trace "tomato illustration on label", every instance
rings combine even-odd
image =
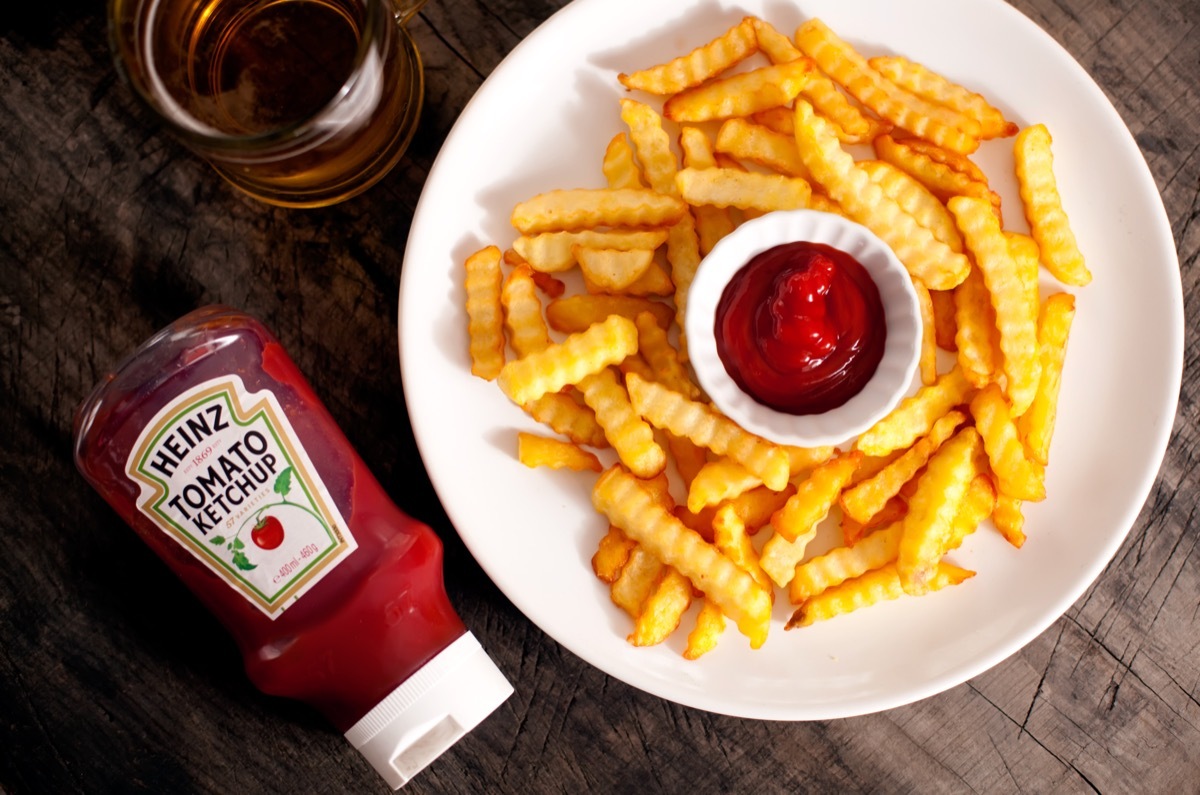
[[[273,486],[273,491],[281,496],[282,502],[266,506],[258,510],[250,535],[253,544],[263,550],[274,550],[282,544],[285,535],[283,524],[277,517],[264,514],[268,509],[281,506],[290,506],[287,496],[291,490],[293,467],[286,467],[277,477]],[[247,557],[245,552],[246,546],[240,537],[246,526],[245,522],[231,540],[221,536],[214,536],[209,542],[215,545],[224,545],[231,554],[231,563],[242,571],[250,571],[258,566]]]

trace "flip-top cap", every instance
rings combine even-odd
[[[347,740],[366,757],[385,780],[396,790],[401,787],[485,718],[513,693],[512,687],[471,633],[467,632],[448,646],[397,688],[345,733]]]

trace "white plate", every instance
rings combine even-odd
[[[414,219],[403,266],[399,312],[400,357],[407,404],[422,456],[445,509],[473,556],[519,609],[563,646],[614,677],[671,701],[733,716],[789,720],[838,718],[895,707],[943,691],[997,664],[1043,631],[1081,595],[1117,551],[1149,493],[1166,449],[1182,374],[1183,308],[1177,256],[1160,196],[1134,140],[1109,102],[1077,63],[1036,25],[1000,0],[802,0],[796,4],[759,0],[576,0],[536,30],[496,69],[463,112],[432,169]],[[590,505],[591,475],[526,469],[515,458],[516,430],[538,428],[492,384],[469,374],[461,263],[469,253],[490,242],[506,248],[515,236],[507,219],[514,203],[551,188],[602,186],[601,156],[608,139],[620,129],[616,72],[651,65],[709,40],[750,12],[790,33],[806,16],[818,16],[866,54],[900,52],[984,93],[1018,124],[1045,122],[1054,136],[1055,165],[1065,205],[1095,280],[1078,294],[1045,502],[1026,506],[1028,543],[1015,551],[991,531],[976,533],[953,558],[979,574],[961,586],[921,598],[895,601],[802,630],[783,631],[789,605],[780,597],[767,645],[754,652],[731,625],[717,648],[696,663],[681,658],[685,630],[657,648],[634,648],[624,640],[631,626],[590,571],[589,560],[606,526]],[[987,143],[977,157],[1006,201],[1008,228],[1021,229],[1009,140]]]

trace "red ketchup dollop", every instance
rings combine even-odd
[[[878,288],[864,267],[851,255],[821,243],[795,242],[777,246],[755,256],[733,276],[718,302],[714,328],[718,353],[726,369],[741,389],[763,405],[793,415],[819,414],[841,406],[861,391],[876,371],[883,354],[887,327]]]

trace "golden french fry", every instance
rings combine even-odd
[[[502,273],[500,268],[501,252],[496,246],[488,246],[470,255],[465,262],[466,309],[468,316],[469,353],[472,363],[471,373],[487,380],[493,380],[499,375],[505,363],[504,356],[503,310],[501,303]]]
[[[976,182],[988,185],[988,180],[986,173],[966,155],[945,149],[932,142],[917,138],[905,138],[902,143],[905,148],[928,157],[933,162],[944,166]],[[997,197],[994,202],[999,211],[999,201]]]
[[[795,46],[788,37],[781,33],[768,22],[756,17],[751,20],[759,51],[764,53],[773,64],[783,64],[802,58],[803,54]]]
[[[903,587],[898,564],[888,564],[882,568],[872,571],[834,587],[806,600],[795,612],[786,625],[786,629],[808,626],[819,621],[826,620],[883,601],[897,599],[908,593]],[[931,572],[924,593],[936,591],[948,586],[958,584],[974,576],[974,572],[957,567],[945,562],[938,562]]]
[[[637,477],[646,479],[654,477],[664,470],[666,462],[666,453],[657,442],[652,429],[633,409],[626,391],[619,382],[614,371],[609,367],[581,379],[578,385],[585,401],[595,414],[596,421],[604,430],[606,438],[621,460]]]
[[[728,514],[738,520],[746,532],[753,535],[767,525],[773,515],[786,504],[787,500],[796,492],[795,484],[790,483],[781,491],[774,491],[765,486],[752,489],[725,503],[718,509],[714,518],[714,524],[723,521],[722,514]]]
[[[646,187],[634,158],[634,152],[625,133],[618,133],[610,141],[606,149],[602,162],[602,170],[609,188],[618,189],[628,188],[641,189]]]
[[[797,145],[802,159],[813,177],[851,218],[869,228],[889,245],[912,275],[932,289],[948,289],[963,281],[969,269],[969,262],[963,254],[953,251],[907,213],[858,167],[850,154],[843,150],[827,121],[815,115],[810,105],[801,98],[794,102]]]
[[[684,487],[689,488],[692,481],[707,462],[707,450],[685,438],[666,433],[667,447]]]
[[[592,558],[592,568],[598,579],[610,585],[616,581],[627,562],[633,550],[637,545],[618,528],[610,525],[608,532],[601,539],[596,552]]]
[[[747,573],[679,521],[672,513],[657,503],[646,487],[626,470],[617,466],[606,471],[597,481],[593,491],[593,505],[612,522],[666,564],[675,568],[734,620],[741,632],[749,638],[752,648],[758,648],[765,642],[770,622],[772,599],[770,591],[763,588]]]
[[[816,468],[805,480],[797,484],[797,491],[771,519],[771,524],[777,535],[790,542],[815,530],[817,524],[824,519],[858,466],[862,458],[862,452],[852,451],[840,455]]]
[[[703,83],[734,66],[756,52],[759,46],[752,21],[747,17],[715,39],[687,54],[658,65],[627,74],[619,74],[618,79],[627,89],[640,90],[659,95],[670,95]]]
[[[603,430],[596,421],[594,414],[588,407],[581,405],[569,395],[554,391],[528,403],[524,407],[531,417],[561,435],[566,437],[577,444],[600,448],[609,446]]]
[[[811,530],[800,534],[794,539],[788,539],[776,532],[772,533],[763,546],[759,562],[762,569],[778,587],[787,587],[797,567],[806,556],[808,545],[816,535],[817,531],[814,526]]]
[[[909,174],[890,163],[880,160],[859,161],[859,167],[866,171],[872,182],[880,186],[886,195],[895,201],[922,226],[930,230],[934,237],[955,252],[963,252],[963,241],[952,216],[942,202],[924,185]]]
[[[640,615],[644,604],[662,575],[664,564],[652,553],[635,541],[634,546],[617,577],[611,584],[610,595],[614,603],[635,619]]]
[[[1023,529],[1024,525],[1024,516],[1022,510],[1022,501],[1007,494],[1001,494],[996,498],[992,517],[995,527],[1008,542],[1017,548],[1023,547],[1026,537]]]
[[[725,617],[715,602],[705,599],[696,619],[695,627],[688,637],[686,648],[682,656],[689,660],[695,660],[715,647],[725,628]]]
[[[839,547],[803,563],[797,567],[789,584],[789,601],[793,604],[798,604],[832,587],[894,562],[897,558],[903,527],[901,522],[895,522],[876,531],[854,546]]]
[[[930,295],[934,308],[935,336],[938,348],[951,352],[956,352],[957,348],[955,339],[957,332],[955,316],[955,307],[953,290],[948,291],[930,290]]]
[[[787,454],[781,447],[746,431],[730,420],[706,405],[692,400],[662,385],[642,379],[632,373],[627,376],[627,387],[635,410],[656,427],[686,438],[721,455],[727,455],[761,479],[764,484],[777,491],[785,488],[789,475],[789,463]]]
[[[629,354],[637,351],[637,328],[633,321],[619,315],[612,315],[605,320],[544,349],[506,363],[501,370],[497,380],[503,392],[518,405],[523,405],[548,393],[557,391],[568,384],[577,384],[585,377],[619,362]]]
[[[902,486],[916,475],[919,470],[926,465],[934,454],[967,418],[961,411],[950,411],[935,422],[929,434],[920,439],[902,455],[874,476],[858,483],[842,492],[839,500],[844,512],[859,522],[866,523],[894,497],[899,493]]]
[[[869,59],[868,64],[886,78],[902,88],[925,99],[950,108],[976,120],[980,127],[980,138],[987,139],[1016,135],[1018,129],[1017,125],[1006,120],[1001,112],[989,103],[985,97],[951,81],[942,75],[923,65],[900,56],[878,56]]]
[[[909,447],[919,438],[929,433],[936,420],[956,406],[967,402],[973,388],[964,376],[960,367],[956,366],[950,371],[941,375],[933,385],[923,387],[914,395],[904,399],[892,412],[858,437],[855,447],[869,456],[882,456]]]
[[[679,199],[647,189],[574,189],[549,191],[516,205],[510,221],[518,231],[525,235],[559,231],[575,231],[603,226],[618,227],[659,227],[674,224],[685,214],[687,208]]]
[[[546,309],[546,319],[552,329],[569,334],[581,332],[613,315],[621,315],[632,322],[641,312],[650,312],[663,328],[668,328],[674,316],[674,311],[669,305],[641,297],[602,295],[574,295],[552,300]]]
[[[686,370],[678,352],[671,343],[666,332],[651,313],[646,312],[638,315],[635,320],[639,333],[639,352],[648,363],[653,373],[653,379],[693,400],[699,400],[702,396],[700,389],[693,383]]]
[[[971,482],[955,517],[949,536],[943,549],[943,554],[958,548],[969,534],[973,533],[985,519],[995,511],[998,505],[996,488],[991,477],[986,474],[979,474]]]
[[[717,207],[737,207],[741,209],[769,212],[777,210],[804,209],[808,207],[812,192],[810,184],[801,178],[746,172],[727,168],[699,169],[684,168],[677,174],[677,185],[684,199],[691,205],[711,205]]]
[[[885,79],[869,66],[862,56],[817,18],[810,18],[796,30],[795,41],[800,50],[814,61],[817,67],[865,106],[887,121],[919,137],[927,139],[954,151],[969,153],[978,149],[980,130],[978,122],[958,112],[918,97]]]
[[[552,299],[560,297],[565,293],[565,283],[548,273],[532,270],[531,277],[538,289]]]
[[[930,190],[939,200],[946,202],[952,197],[962,195],[987,199],[999,218],[1001,209],[1001,196],[991,189],[985,180],[978,179],[936,159],[926,151],[922,151],[919,141],[908,139],[902,141],[885,134],[874,138],[873,146],[878,158],[893,165],[911,176]]]
[[[1020,278],[1027,292],[1027,301],[1034,305],[1040,305],[1040,289],[1039,280],[1040,252],[1036,242],[1031,236],[1017,232],[1005,231],[1005,237],[1008,244],[1010,254],[1018,270]]]
[[[663,195],[678,196],[674,178],[678,170],[678,163],[670,145],[669,137],[663,128],[661,116],[649,105],[629,99],[621,99],[621,118],[629,128],[633,148],[636,152],[644,173],[651,187]]]
[[[913,283],[917,294],[922,324],[921,351],[919,361],[919,369],[923,385],[930,385],[936,382],[938,376],[936,330],[936,324],[932,298],[928,289],[920,282],[914,279]]]
[[[665,640],[679,625],[683,615],[692,602],[692,586],[688,579],[672,568],[668,567],[653,591],[643,603],[642,611],[635,620],[635,627],[628,639],[631,644],[637,646],[646,646],[655,645]]]
[[[1042,255],[1042,261],[1054,276],[1064,283],[1079,286],[1088,284],[1092,277],[1079,250],[1062,203],[1053,169],[1052,139],[1045,125],[1037,124],[1023,130],[1018,134],[1014,144],[1014,155],[1019,189],[1032,236],[1036,240]]]
[[[735,226],[727,209],[706,205],[697,205],[691,207],[699,243],[699,249],[702,256],[707,255],[718,241],[734,230]],[[684,167],[696,169],[717,168],[715,153],[707,135],[696,127],[685,127],[681,134],[680,141]]]
[[[653,260],[645,273],[628,286],[618,291],[620,295],[641,297],[656,296],[670,296],[676,292],[671,277],[662,265]],[[591,292],[596,292],[591,286],[585,277],[585,284]]]
[[[904,593],[920,595],[930,590],[940,557],[953,530],[954,521],[972,480],[977,474],[975,460],[981,444],[979,435],[974,428],[969,427],[960,431],[934,454],[917,483],[916,490],[909,503],[909,510],[902,523],[903,528],[897,566]]]
[[[698,122],[746,116],[768,108],[786,105],[799,93],[813,68],[810,59],[799,60],[759,68],[752,71],[716,79],[673,95],[664,105],[663,114],[666,118],[679,122]]]
[[[971,412],[975,419],[976,427],[982,437],[991,468],[997,477],[1000,493],[1023,500],[1037,501],[1045,498],[1044,471],[1043,466],[1028,458],[1006,401],[998,385],[990,384],[975,395],[971,402]]]
[[[898,521],[906,515],[908,509],[906,500],[898,496],[889,499],[882,509],[875,514],[866,522],[860,522],[843,512],[840,524],[844,545],[848,547],[856,545],[865,537],[872,534],[880,529]]]
[[[730,509],[728,503],[715,511],[711,525],[713,533],[713,542],[723,554],[748,573],[764,588],[771,592],[771,581],[761,565],[759,554],[752,543],[744,522],[735,509]]]
[[[1041,308],[1038,332],[1039,354],[1042,365],[1042,370],[1037,392],[1029,409],[1018,419],[1018,428],[1030,457],[1039,464],[1046,465],[1049,459],[1049,451],[1057,410],[1057,405],[1069,332],[1075,313],[1074,296],[1067,293],[1056,293],[1048,298]]]
[[[605,231],[585,230],[576,232],[549,232],[536,235],[519,237],[513,244],[515,251],[521,255],[535,271],[550,273],[565,271],[575,266],[574,249],[578,246],[601,249],[635,250],[640,249],[656,249],[667,242],[667,230],[621,230]]]
[[[952,198],[948,205],[981,272],[995,310],[1000,349],[1003,355],[1002,369],[1006,380],[1006,392],[1013,405],[1013,413],[1019,416],[1028,408],[1036,392],[1040,374],[1037,339],[1037,305],[1033,302],[1010,253],[1007,240],[1002,232],[997,218],[985,200],[960,196]]]
[[[602,466],[595,455],[582,449],[570,442],[526,432],[518,432],[518,460],[527,467],[534,468],[541,466],[556,469],[569,469],[577,471],[591,470],[597,472],[602,471]]]
[[[603,292],[620,292],[633,284],[649,270],[654,261],[654,251],[647,249],[627,250],[586,248],[577,246],[574,253],[585,279],[592,286]]]
[[[727,459],[718,459],[704,465],[691,482],[688,493],[687,506],[690,511],[698,512],[707,507],[720,504],[762,484],[761,480],[747,470],[740,464]]]
[[[524,356],[549,346],[551,342],[534,281],[532,277],[533,272],[527,263],[521,263],[503,281],[500,298],[504,311],[504,323],[509,342],[518,356]]]
[[[999,334],[996,324],[996,316],[991,297],[981,272],[974,266],[967,278],[953,290],[955,331],[955,346],[957,350],[957,359],[967,380],[974,386],[980,388],[995,380],[1001,369],[1003,357],[999,344]]]
[[[809,179],[810,175],[798,152],[794,135],[786,135],[776,132],[765,126],[751,123],[741,118],[733,118],[724,122],[718,130],[715,149],[744,161],[752,162],[784,175]]]

